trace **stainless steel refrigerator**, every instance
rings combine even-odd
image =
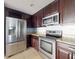
[[[15,54],[21,51],[21,50],[24,50],[26,46],[26,30],[27,30],[27,26],[26,26],[26,20],[23,20],[24,19],[12,18],[12,17],[6,17],[6,54],[8,56],[12,55],[12,54]],[[21,49],[21,50],[17,50],[21,48],[19,47],[18,46],[21,46],[22,44],[24,45],[24,49]],[[14,50],[14,51],[11,51],[12,50],[12,48],[14,49],[16,49],[17,51]],[[22,48],[23,48],[23,45]],[[20,44],[18,45],[18,44]],[[17,52],[17,51],[19,51]],[[24,43],[23,42],[24,42]],[[13,45],[12,44],[13,44]],[[17,45],[17,46],[16,46]],[[13,46],[13,47],[12,47]],[[16,46],[16,47],[15,46]],[[9,51],[10,50],[10,51]],[[15,52],[15,53],[14,53]]]

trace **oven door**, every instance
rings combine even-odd
[[[40,40],[40,48],[49,54],[53,55],[52,54],[53,52],[52,53],[53,48],[52,44],[53,43],[42,40]]]
[[[55,40],[53,40],[43,37],[42,36],[39,40],[39,46],[40,44],[39,48],[40,52],[41,52],[50,58],[56,59],[55,58]]]

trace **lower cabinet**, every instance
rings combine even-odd
[[[72,59],[72,52],[69,51],[65,49],[58,47],[57,50],[57,59]]]
[[[38,52],[39,48],[39,41],[38,37],[34,36],[32,36],[32,47],[36,49]]]
[[[28,48],[32,46],[31,41],[31,39],[32,35],[27,35],[27,41],[26,45],[27,43],[26,47]]]
[[[57,44],[57,57],[56,55],[57,59],[73,59],[73,53],[70,49],[69,51],[69,46],[65,44],[61,44],[63,43],[59,44],[61,43]]]

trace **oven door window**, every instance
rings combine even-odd
[[[40,48],[44,50],[46,52],[52,54],[52,53],[53,49],[52,51],[53,47],[52,43],[42,40],[40,42]]]

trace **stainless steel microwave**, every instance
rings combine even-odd
[[[54,13],[56,14],[53,14],[49,16],[43,18],[42,24],[43,26],[47,26],[52,25],[59,24],[59,13]]]

